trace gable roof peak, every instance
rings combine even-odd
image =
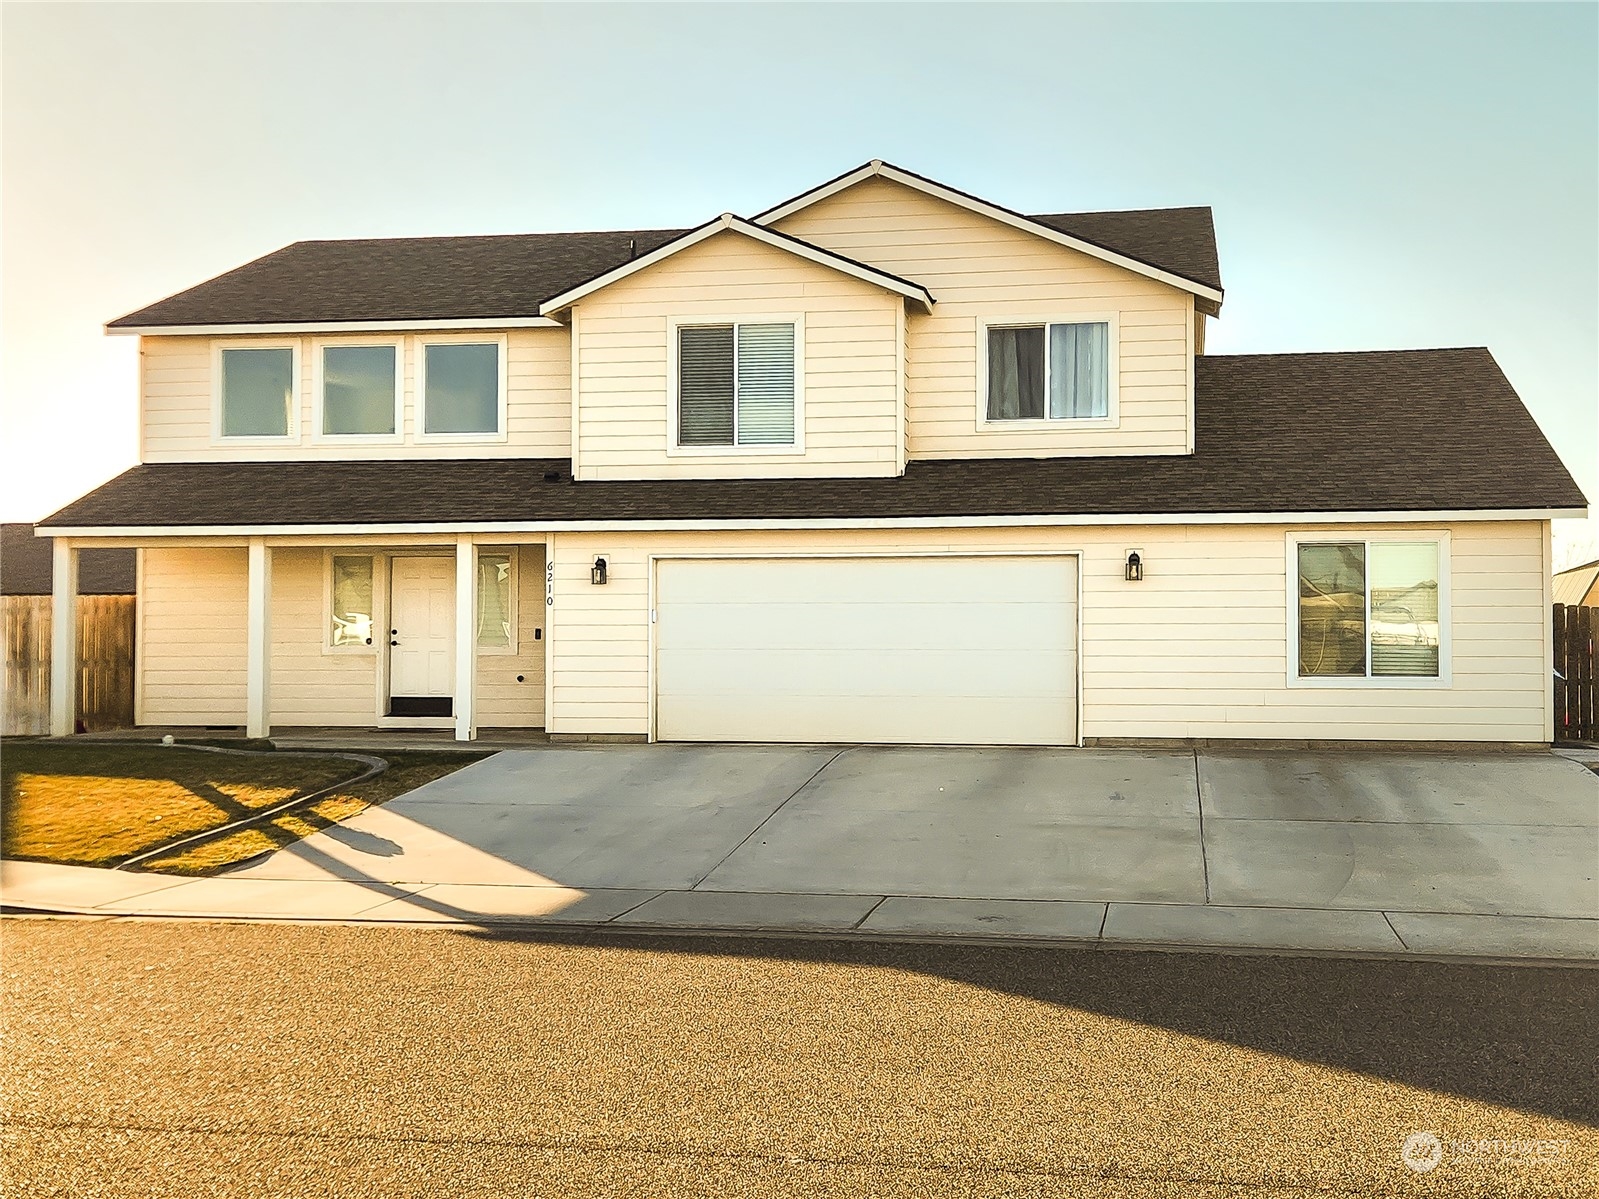
[[[871,178],[883,178],[1060,245],[1194,295],[1202,311],[1212,315],[1219,313],[1224,293],[1213,269],[1208,272],[1210,278],[1199,278],[1107,246],[1096,240],[1061,227],[1063,213],[1044,219],[1017,212],[878,158],[818,185],[751,218],[755,224],[768,226]],[[1209,208],[1184,210],[1205,213],[1208,221]],[[1086,214],[1103,218],[1111,214]]]

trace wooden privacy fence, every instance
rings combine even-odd
[[[135,595],[78,596],[78,688],[77,719],[88,732],[133,725]],[[50,596],[1,596],[6,649],[3,712],[0,736],[40,735],[49,733],[52,618]]]
[[[1596,713],[1596,700],[1599,696],[1599,671],[1596,667],[1595,637],[1599,635],[1599,607],[1555,604],[1553,608],[1554,694],[1554,733],[1557,741],[1599,741],[1599,717]]]

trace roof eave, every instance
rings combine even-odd
[[[103,327],[104,333],[111,336],[219,336],[273,334],[328,334],[395,331],[502,329],[560,327],[561,322],[546,316],[534,315],[452,319],[330,320],[154,325],[125,325],[112,322]]]

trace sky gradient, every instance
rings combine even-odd
[[[1209,204],[1215,209],[1227,303],[1207,346],[1212,353],[1488,345],[1588,495],[1599,498],[1599,13],[1596,5],[1191,5],[353,6],[287,5],[6,6],[0,16],[4,405],[0,412],[0,518],[37,519],[137,460],[135,339],[103,337],[102,323],[298,239],[688,226],[728,209],[748,215],[876,156],[1025,212]],[[1562,560],[1599,557],[1595,521],[1556,527]]]

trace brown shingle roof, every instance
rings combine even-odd
[[[1197,430],[1195,455],[912,461],[904,477],[570,482],[565,459],[318,461],[283,463],[176,463],[138,466],[44,521],[55,527],[212,526],[607,520],[649,522],[706,519],[826,519],[924,517],[1534,509],[1583,507],[1585,498],[1486,349],[1202,357],[1196,360]]]
[[[1196,282],[1218,288],[1222,288],[1212,211],[1209,207],[1178,208],[1033,215],[1029,219],[1049,227]]]
[[[109,328],[316,322],[453,320],[534,317],[540,304],[689,232],[685,228],[604,232],[299,242],[111,322]],[[1184,208],[1133,212],[1058,214],[1032,218],[1043,224],[1202,283],[1220,286],[1210,209]]]

